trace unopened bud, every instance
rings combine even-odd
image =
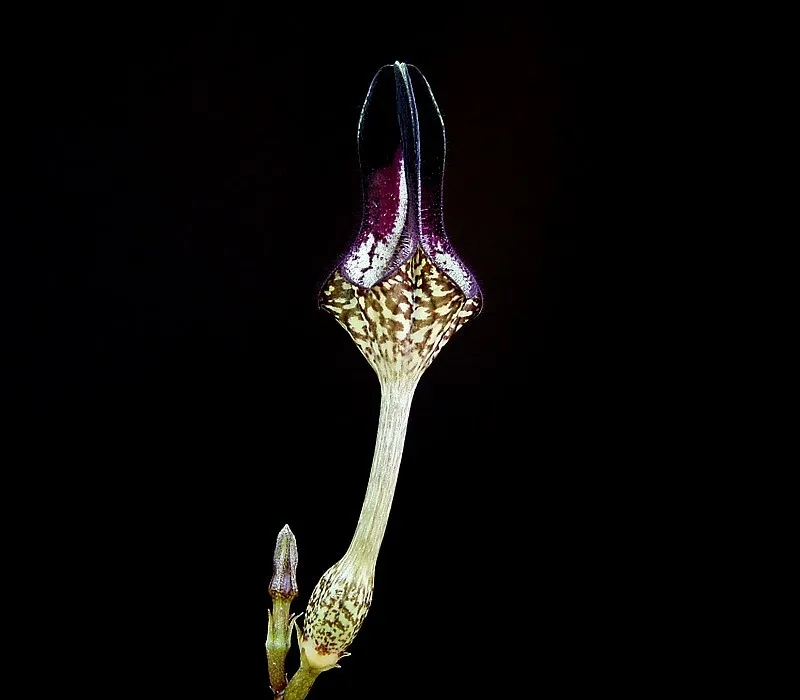
[[[273,560],[273,571],[268,590],[273,600],[278,599],[292,601],[298,594],[298,588],[296,578],[296,572],[298,560],[297,546],[295,537],[288,525],[285,525],[278,535]]]

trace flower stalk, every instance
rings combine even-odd
[[[301,666],[291,679],[281,700],[304,700],[307,696],[321,671],[308,665],[301,651]]]

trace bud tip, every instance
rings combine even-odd
[[[287,524],[282,528],[277,537],[273,561],[273,572],[269,587],[270,597],[292,600],[298,593],[298,588],[296,580],[296,572],[298,560],[298,554],[295,536]]]

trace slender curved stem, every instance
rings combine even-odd
[[[417,381],[394,380],[381,382],[381,394],[380,411],[374,455],[368,484],[355,533],[344,559],[357,559],[362,563],[374,567],[386,529],[396,486],[404,445],[411,405]]]
[[[411,405],[418,378],[381,381],[381,400],[375,450],[368,483],[357,526],[348,550],[339,562],[325,572],[312,593],[306,613],[305,635],[300,639],[301,666],[286,688],[285,700],[304,700],[319,673],[335,667],[356,635],[368,611],[372,597],[373,575],[380,548],[386,529],[399,473]]]

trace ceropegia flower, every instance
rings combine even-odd
[[[443,222],[442,193],[446,143],[442,118],[428,82],[416,67],[397,62],[378,71],[370,85],[359,121],[358,141],[363,193],[363,213],[359,232],[320,292],[320,306],[330,312],[351,337],[377,374],[381,387],[381,403],[377,441],[369,483],[355,535],[344,557],[323,575],[310,597],[300,637],[302,668],[312,676],[337,664],[361,627],[371,602],[375,566],[393,498],[412,397],[419,378],[455,332],[481,309],[481,294],[475,278],[455,252],[446,235]]]

